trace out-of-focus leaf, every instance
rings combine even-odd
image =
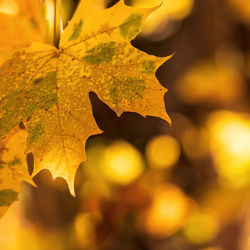
[[[166,30],[166,26],[167,26],[169,21],[177,20],[181,20],[187,16],[189,15],[192,10],[194,2],[193,0],[138,0],[132,0],[132,5],[139,8],[149,8],[153,7],[157,5],[160,7],[148,17],[143,27],[143,34],[149,36],[147,35],[151,35],[153,36],[159,34],[157,33],[162,33],[163,30]]]
[[[226,0],[229,2],[231,9],[232,12],[234,12],[235,16],[240,20],[247,23],[248,24],[250,24],[250,2],[247,0]]]
[[[39,0],[20,0],[12,1],[12,5],[8,0],[2,0],[0,3],[0,64],[12,53],[12,49],[16,49],[28,46],[35,41],[44,42],[46,35],[46,23],[44,20],[44,10]]]
[[[199,63],[189,70],[182,76],[179,79],[177,85],[177,92],[181,100],[186,103],[191,104],[199,104],[203,103],[214,104],[223,104],[232,102],[241,97],[244,92],[244,80],[240,72],[235,68],[231,66],[226,65],[218,64],[212,61],[206,61]]]

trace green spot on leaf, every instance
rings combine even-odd
[[[144,61],[142,66],[142,70],[141,72],[145,74],[153,74],[155,72],[156,66],[154,61],[148,60],[146,61]]]
[[[8,162],[8,166],[22,165],[20,164],[22,164],[21,159],[20,159],[16,157],[12,160],[13,161]]]
[[[26,90],[15,91],[11,93],[0,101],[0,113],[3,112],[3,115],[0,119],[0,139],[6,135],[13,127],[17,126],[20,122],[29,118],[33,115],[39,110],[47,111],[54,105],[57,103],[56,84],[56,72],[49,72],[46,77],[37,79],[34,80],[34,85],[32,89]],[[22,105],[19,104],[22,103]]]
[[[18,193],[11,189],[2,189],[4,190],[0,190],[0,207],[3,206],[10,206],[13,202],[17,200],[18,196]]]
[[[29,109],[31,109],[31,111],[39,109],[42,109],[47,110],[53,106],[57,102],[56,87],[56,72],[49,72],[46,77],[43,78],[39,78],[39,82],[37,81],[38,79],[34,79],[34,88],[28,91],[26,99],[30,100],[30,101],[29,105],[26,105],[30,107],[26,109],[26,114]],[[29,117],[28,113],[25,117]]]
[[[120,33],[124,38],[129,39],[133,38],[134,37],[139,33],[141,25],[142,25],[142,15],[137,13],[135,14],[131,14],[131,16],[126,19],[124,23],[119,26]]]
[[[78,39],[81,33],[82,28],[83,24],[83,22],[81,19],[78,24],[76,22],[74,25],[73,32],[69,39],[69,41],[72,41]]]
[[[4,166],[0,165],[0,170],[4,169]]]
[[[110,83],[109,90],[110,97],[112,98],[114,104],[118,104],[120,102],[129,101],[127,102],[133,103],[138,99],[142,99],[142,93],[146,86],[145,87],[145,82],[144,78],[134,78],[130,77],[130,78],[120,80],[120,79],[115,80]]]
[[[0,119],[0,140],[14,127],[18,125],[19,121],[17,120],[21,120],[20,109],[21,111],[20,103],[22,103],[22,98],[19,91],[16,91],[3,98],[0,102],[0,114],[2,111],[3,115]],[[13,118],[15,117],[16,119]]]
[[[29,128],[28,130],[28,134],[27,143],[30,144],[31,144],[37,141],[44,133],[45,132],[43,126],[39,123],[38,123],[34,126]]]
[[[115,54],[115,42],[111,42],[109,43],[102,43],[95,47],[87,51],[85,56],[81,59],[86,62],[95,65],[99,65],[103,63],[106,63],[111,62]]]

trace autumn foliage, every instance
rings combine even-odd
[[[249,250],[249,200],[250,148],[249,87],[250,71],[249,22],[250,6],[247,0],[83,0],[0,0],[0,231],[0,250],[26,249],[39,250],[79,250],[141,250]]]

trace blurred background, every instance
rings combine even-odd
[[[71,197],[64,179],[52,180],[50,172],[44,170],[34,178],[37,187],[24,183],[19,203],[14,203],[0,222],[0,250],[45,250],[49,249],[58,250],[250,250],[250,66],[250,0],[164,0],[162,4],[146,21],[143,32],[131,43],[137,48],[151,54],[165,56],[175,53],[173,57],[157,70],[157,77],[161,84],[169,90],[166,96],[166,109],[172,121],[172,126],[160,119],[153,117],[144,118],[136,113],[124,113],[119,119],[94,93],[90,94],[95,119],[104,133],[90,138],[87,143],[88,162],[82,164],[78,170],[75,183],[76,197]],[[77,5],[77,0],[63,0],[63,20],[65,26]],[[125,3],[138,7],[151,7],[161,4],[161,0],[132,0]],[[17,15],[19,2],[12,1],[12,9],[0,3],[0,12],[6,15]],[[111,6],[118,1],[94,0],[97,9]]]

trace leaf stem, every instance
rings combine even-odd
[[[53,40],[54,46],[56,46],[58,49],[59,45],[60,37],[63,31],[62,25],[61,8],[61,0],[54,0],[54,31]]]

